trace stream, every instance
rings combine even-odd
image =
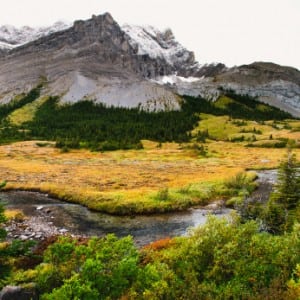
[[[11,191],[9,192],[1,192],[0,197],[7,209],[21,209],[28,219],[22,227],[23,232],[18,231],[20,226],[13,224],[8,229],[9,236],[12,238],[31,239],[39,239],[54,234],[62,234],[66,233],[74,235],[87,236],[103,236],[109,233],[113,233],[120,237],[132,235],[137,246],[142,246],[161,238],[187,235],[188,229],[205,223],[208,215],[214,211],[201,208],[192,208],[186,211],[173,213],[131,217],[129,216],[114,216],[92,211],[83,206],[62,201],[52,198],[47,195],[35,192],[17,191]],[[258,172],[259,188],[253,193],[253,197],[268,197],[272,185],[276,179],[276,171],[272,170]],[[228,216],[231,210],[223,207],[216,215],[219,217]]]

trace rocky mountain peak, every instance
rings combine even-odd
[[[175,73],[175,72],[183,76],[190,76],[198,70],[198,63],[196,62],[194,53],[188,50],[184,47],[176,40],[172,31],[168,29],[161,31],[152,26],[140,26],[127,24],[122,26],[122,30],[126,32],[130,44],[138,55],[142,56],[144,60],[153,60],[158,61],[161,67],[153,72],[144,75],[145,77],[150,78]]]
[[[119,25],[108,12],[85,21],[79,20],[74,22],[73,26],[62,23],[57,23],[50,27],[36,29],[26,26],[19,29],[12,26],[0,26],[0,102],[10,101],[14,95],[25,92],[37,85],[41,78],[47,78],[47,94],[61,96],[62,101],[71,102],[87,99],[91,99],[111,105],[132,107],[137,106],[149,109],[179,109],[177,94],[188,94],[214,100],[220,95],[220,87],[234,90],[238,93],[253,95],[264,101],[277,106],[299,116],[300,112],[300,82],[298,70],[269,63],[258,62],[238,67],[229,68],[220,63],[200,65],[195,59],[194,53],[188,50],[177,41],[171,29],[160,30],[151,26]]]

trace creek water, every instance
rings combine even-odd
[[[6,208],[19,209],[23,211],[25,215],[30,217],[41,216],[42,211],[46,222],[51,221],[56,227],[67,230],[72,234],[88,236],[102,236],[109,233],[113,233],[120,237],[132,235],[137,245],[141,246],[156,240],[167,237],[186,235],[189,229],[205,223],[208,215],[211,211],[201,208],[192,208],[186,211],[173,213],[131,217],[127,216],[114,216],[92,211],[83,206],[69,203],[58,200],[41,193],[21,191],[12,191],[8,192],[1,192],[0,197],[5,204]],[[262,171],[258,173],[259,187],[255,193],[261,197],[267,197],[270,192],[270,188],[276,179],[276,171],[272,170],[270,171]],[[228,216],[231,210],[224,208],[216,215],[219,217]]]
[[[155,240],[163,238],[183,235],[187,233],[188,229],[205,223],[210,210],[201,209],[197,208],[182,212],[144,216],[137,216],[133,217],[125,216],[114,216],[92,211],[83,206],[69,203],[54,199],[44,194],[33,192],[17,191],[1,192],[0,196],[7,209],[21,209],[26,216],[37,216],[41,215],[41,211],[46,212],[45,222],[51,220],[56,227],[66,229],[73,234],[89,236],[102,236],[109,233],[113,233],[120,237],[130,235],[132,235],[137,245],[144,245]],[[229,214],[230,209],[222,209],[217,216],[224,216]]]

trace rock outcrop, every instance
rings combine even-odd
[[[34,287],[33,285],[31,288],[23,288],[19,286],[5,286],[0,292],[0,300],[35,300],[39,299]]]

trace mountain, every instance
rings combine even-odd
[[[172,110],[180,109],[182,99],[177,95],[201,96],[215,101],[222,93],[222,89],[234,89],[237,93],[254,95],[260,100],[292,113],[296,116],[300,116],[300,72],[296,69],[268,63],[260,63],[230,68],[221,63],[200,65],[195,59],[194,53],[188,50],[177,42],[170,28],[162,31],[150,26],[145,27],[129,25],[120,26],[108,12],[85,21],[75,21],[72,26],[57,22],[53,27],[35,29],[28,27],[17,29],[10,26],[0,27],[0,102],[5,103],[10,101],[17,95],[29,91],[43,80],[44,84],[43,94],[60,96],[62,102],[76,102],[83,99],[88,99],[114,106],[131,107],[141,107],[147,110]]]
[[[273,63],[256,62],[249,65],[244,65],[227,69],[223,68],[212,76],[208,75],[201,78],[194,77],[189,79],[176,76],[164,76],[156,79],[157,82],[163,85],[167,84],[174,89],[177,93],[193,96],[198,96],[215,101],[222,95],[224,90],[234,90],[237,94],[248,95],[256,98],[260,101],[276,107],[288,112],[297,117],[300,117],[300,73],[297,69],[278,65]]]
[[[181,57],[181,62],[186,62],[181,65],[170,62],[166,57],[152,57],[147,54],[140,54],[138,45],[133,44],[131,37],[114,21],[110,14],[106,13],[86,21],[76,21],[73,26],[61,31],[55,32],[23,45],[12,49],[0,57],[1,76],[0,96],[2,102],[8,102],[16,95],[31,89],[43,78],[47,78],[47,88],[43,91],[45,94],[60,95],[63,102],[74,102],[86,98],[105,103],[109,105],[133,107],[140,106],[150,110],[163,109],[179,109],[180,98],[171,91],[146,79],[161,75],[171,74],[176,71],[183,75],[196,65],[193,54],[177,44],[173,54]],[[171,53],[172,46],[170,35],[164,37],[169,39],[169,49]]]

